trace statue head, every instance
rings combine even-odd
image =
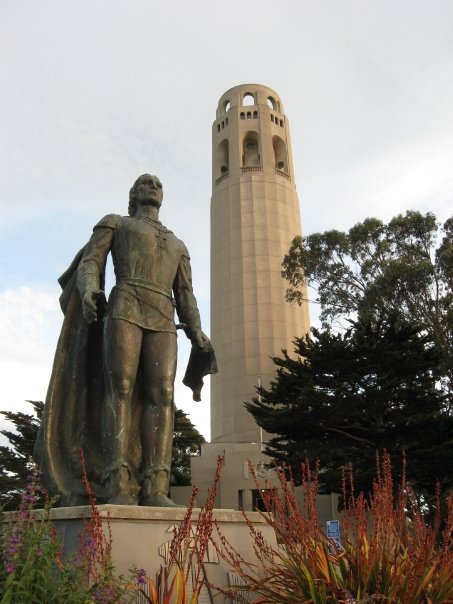
[[[160,208],[163,196],[163,191],[162,184],[157,176],[155,176],[148,174],[143,174],[137,178],[129,192],[129,201],[128,212],[130,216],[134,216],[137,210],[137,205],[144,186],[147,185],[151,190],[155,189],[154,193],[151,193],[146,196],[147,202]],[[141,184],[142,186],[140,191]]]

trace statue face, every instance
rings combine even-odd
[[[163,195],[163,189],[162,184],[156,176],[145,174],[139,178],[136,187],[136,196],[137,204],[142,205],[152,205],[160,208],[162,203]]]

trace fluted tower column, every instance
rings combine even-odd
[[[281,354],[282,349],[293,350],[293,339],[309,331],[308,306],[293,306],[285,301],[286,282],[281,276],[281,264],[293,238],[301,233],[299,204],[295,184],[288,121],[278,94],[263,85],[247,84],[229,89],[220,99],[212,131],[213,146],[211,217],[211,335],[219,366],[219,373],[211,377],[211,442],[257,442],[261,436],[252,416],[243,408],[243,402],[253,398],[258,380],[266,386],[275,374],[275,366],[269,357]]]

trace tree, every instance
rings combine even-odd
[[[316,301],[321,305],[321,320],[324,327],[338,320],[354,317],[373,317],[377,311],[389,311],[396,310],[406,320],[420,327],[428,336],[440,353],[442,361],[438,366],[438,376],[449,395],[446,401],[449,412],[453,412],[453,218],[449,218],[441,228],[433,214],[409,211],[404,215],[398,215],[387,224],[375,218],[369,218],[351,228],[347,233],[333,230],[295,238],[288,253],[284,258],[282,275],[291,283],[287,293],[287,301],[301,303],[303,299],[303,289],[298,288],[303,284],[311,286],[317,293]]]
[[[20,495],[25,488],[30,468],[29,460],[32,458],[34,446],[42,417],[44,407],[44,403],[40,401],[27,401],[33,406],[34,414],[27,414],[20,412],[0,411],[15,427],[15,431],[1,429],[0,433],[8,439],[11,446],[0,446],[0,505],[9,510],[17,508],[20,500]],[[183,411],[176,409],[171,471],[174,485],[191,485],[190,462],[190,456],[199,455],[201,444],[206,441],[193,425]]]
[[[353,321],[344,333],[312,329],[312,337],[295,339],[297,358],[292,358],[284,350],[284,355],[273,359],[277,367],[277,376],[268,389],[259,389],[260,397],[245,405],[261,427],[275,436],[267,444],[266,453],[277,461],[289,463],[297,480],[301,461],[319,459],[322,469],[320,478],[324,492],[340,491],[340,467],[353,464],[356,487],[366,493],[370,492],[375,471],[376,450],[388,450],[397,471],[401,474],[403,450],[408,455],[408,477],[417,493],[426,497],[433,494],[436,477],[445,491],[453,486],[453,419],[444,409],[445,394],[438,386],[435,369],[442,360],[440,353],[420,327],[407,322],[395,313]]]
[[[1,430],[0,433],[8,439],[12,446],[0,446],[0,505],[9,510],[18,508],[20,500],[20,495],[25,488],[30,470],[30,460],[33,454],[33,450],[43,412],[44,403],[40,401],[26,401],[32,405],[34,414],[27,414],[20,412],[4,411],[0,412],[15,426],[15,432],[8,430]]]
[[[204,438],[193,425],[185,413],[181,410],[177,409],[175,415],[175,419],[172,458],[172,485],[176,486],[191,485],[191,475],[190,458],[201,454],[201,444],[205,442]]]

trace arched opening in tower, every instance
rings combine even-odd
[[[279,106],[276,100],[271,96],[269,96],[266,101],[268,106],[275,111],[279,111]]]
[[[244,167],[251,166],[260,166],[259,140],[258,133],[254,132],[249,132],[244,136],[243,143],[243,147],[242,164]]]
[[[272,143],[273,141],[274,158],[275,164],[275,168],[284,172],[288,173],[288,164],[286,144],[281,138],[277,136],[273,136]]]
[[[223,139],[219,144],[217,148],[216,159],[216,179],[228,173],[229,171],[229,143],[227,139]]]

